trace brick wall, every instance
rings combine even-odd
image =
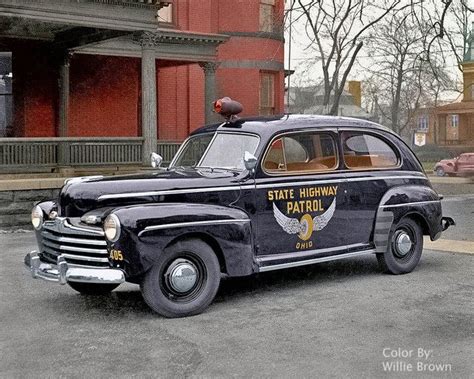
[[[275,87],[276,113],[283,112],[284,76],[282,68],[284,57],[283,41],[259,34],[259,1],[239,0],[180,0],[175,4],[179,27],[183,30],[205,33],[230,33],[232,38],[218,48],[218,60],[223,63],[217,74],[217,97],[230,96],[245,105],[243,115],[256,115],[259,111],[259,79],[262,68],[258,64],[271,65],[276,78]],[[134,58],[84,55],[77,54],[71,58],[70,75],[70,104],[68,136],[75,137],[98,136],[141,136],[140,121],[140,59]],[[13,54],[15,105],[15,136],[36,137],[57,136],[58,114],[58,62],[51,57],[47,47],[37,42],[18,43]],[[166,62],[158,60],[158,137],[165,140],[182,140],[192,131],[204,123],[204,73],[198,65],[184,62]],[[283,0],[276,0],[276,14],[283,11]],[[238,35],[238,33],[254,33],[254,35]],[[245,63],[242,67],[237,67],[240,61]]]
[[[71,59],[70,74],[71,78],[70,91],[69,136],[73,137],[100,136],[116,136],[120,137],[133,136],[138,136],[140,132],[138,123],[140,91],[140,59],[132,58],[83,55],[76,55]]]
[[[12,137],[36,137],[55,136],[57,119],[56,109],[58,100],[57,71],[48,50],[42,43],[23,41],[17,41],[10,47],[13,54],[13,79],[14,126]]]

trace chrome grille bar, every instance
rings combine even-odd
[[[103,262],[108,263],[108,258],[100,258],[85,256],[76,255],[66,254],[63,253],[62,256],[67,259],[71,259],[84,261],[97,262]]]
[[[46,262],[51,263],[56,263],[59,256],[62,256],[68,264],[84,268],[93,268],[110,267],[108,256],[107,245],[102,228],[85,225],[81,223],[79,219],[67,219],[58,217],[57,219],[45,222],[40,237],[38,241],[43,255],[41,259]]]
[[[77,247],[73,246],[63,245],[56,244],[46,239],[43,241],[44,245],[48,246],[56,250],[62,251],[66,251],[79,252],[97,254],[106,255],[108,254],[106,249],[94,249],[82,247]]]
[[[58,236],[46,231],[45,230],[42,234],[44,238],[46,238],[49,240],[66,243],[74,244],[93,245],[97,245],[106,246],[107,244],[105,240],[97,240],[78,238],[72,238],[68,237]]]

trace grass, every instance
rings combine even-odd
[[[424,169],[426,173],[432,173],[434,167],[437,162],[433,161],[425,161],[421,162]]]

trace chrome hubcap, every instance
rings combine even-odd
[[[182,262],[173,267],[169,279],[169,283],[174,291],[181,293],[185,293],[191,290],[195,285],[197,281],[197,270],[195,266],[190,262],[186,261],[187,262]]]
[[[402,231],[397,235],[396,240],[396,248],[399,256],[404,256],[409,253],[412,247],[412,242],[410,237],[406,232]]]

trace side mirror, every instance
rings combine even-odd
[[[257,165],[257,159],[254,155],[247,151],[245,151],[244,156],[244,162],[245,168],[249,171],[254,171]]]
[[[163,160],[163,158],[158,154],[153,152],[152,154],[151,152],[151,167],[156,168],[160,167]]]

